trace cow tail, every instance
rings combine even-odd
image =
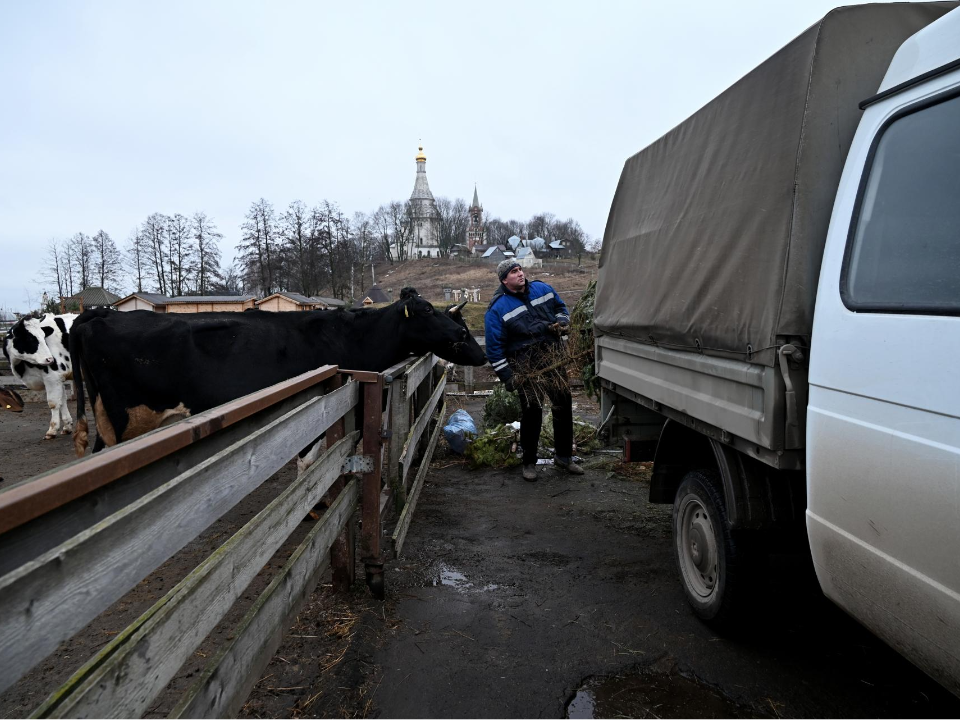
[[[74,323],[69,334],[69,344],[72,368],[76,387],[77,401],[77,419],[73,436],[75,452],[78,458],[84,457],[88,443],[88,426],[85,414],[85,402],[83,377],[80,359],[80,340],[78,328]]]

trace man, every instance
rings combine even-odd
[[[498,263],[497,274],[501,284],[494,296],[485,315],[486,356],[507,390],[518,390],[522,413],[521,418],[522,477],[529,482],[537,481],[536,468],[538,443],[542,425],[542,397],[549,397],[552,404],[555,446],[555,465],[574,475],[583,475],[583,469],[572,460],[573,435],[572,400],[564,366],[553,367],[561,357],[560,335],[569,327],[569,315],[565,304],[547,283],[527,280],[520,264],[512,258]]]

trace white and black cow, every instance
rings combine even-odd
[[[23,318],[8,331],[4,339],[3,352],[10,363],[12,372],[27,387],[33,390],[45,390],[48,404],[51,411],[51,421],[45,439],[54,439],[58,433],[69,434],[73,431],[73,420],[68,408],[64,382],[73,378],[68,342],[69,332],[77,314],[54,315],[45,314],[38,318],[31,317]]]
[[[379,309],[230,313],[160,314],[149,311],[118,312],[102,309],[87,310],[74,322],[70,343],[77,383],[78,421],[74,441],[79,458],[87,447],[88,430],[85,416],[84,389],[89,396],[99,436],[94,450],[136,437],[171,421],[187,417],[327,364],[355,370],[382,371],[411,355],[430,352],[461,365],[484,365],[484,352],[454,315],[438,311],[411,288],[404,288],[399,301]]]

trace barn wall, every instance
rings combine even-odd
[[[115,308],[119,311],[149,310],[161,313],[165,312],[165,308],[162,306],[155,306],[145,300],[138,298],[132,298],[132,299],[115,305]]]
[[[175,313],[221,312],[241,312],[248,308],[254,307],[254,301],[250,300],[242,303],[233,302],[229,303],[179,303],[168,305],[168,312]]]

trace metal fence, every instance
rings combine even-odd
[[[210,632],[221,621],[260,570],[325,494],[334,499],[174,709],[174,717],[234,717],[325,569],[332,565],[335,585],[347,588],[354,580],[355,535],[353,517],[358,506],[362,519],[358,548],[372,592],[383,597],[383,564],[400,553],[442,424],[445,375],[432,354],[381,373],[343,371],[326,366],[31,479],[0,493],[0,691],[10,686],[180,550],[322,434],[327,449],[317,461],[160,600],[81,667],[33,713],[41,717],[141,717]],[[391,535],[384,536],[385,522],[395,511],[399,518]]]

